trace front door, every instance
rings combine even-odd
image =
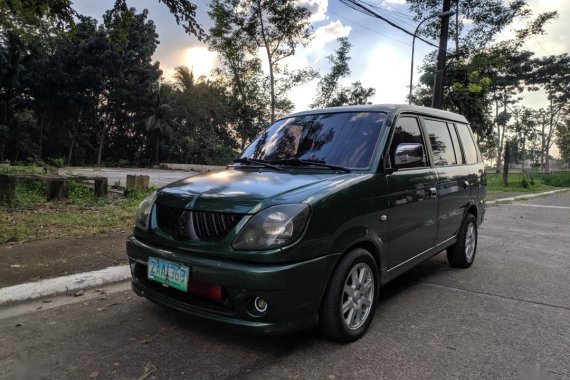
[[[388,269],[403,263],[434,246],[437,232],[437,178],[435,172],[429,165],[426,148],[424,150],[424,157],[421,161],[406,167],[398,168],[392,173],[386,176],[388,188],[390,195],[389,199],[390,203],[388,244],[389,250]],[[425,143],[418,119],[414,116],[400,116],[394,125],[392,141],[390,147],[390,158],[394,169],[394,153],[398,145],[404,143],[421,144],[425,147]]]

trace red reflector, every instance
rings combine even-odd
[[[189,279],[188,284],[188,293],[201,297],[213,300],[219,302],[222,300],[222,295],[221,286],[209,284],[194,280]]]

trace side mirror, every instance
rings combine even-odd
[[[424,149],[422,144],[412,143],[402,143],[397,146],[395,154],[395,160],[394,164],[396,168],[401,167],[405,167],[412,164],[416,163],[421,162],[424,156]]]

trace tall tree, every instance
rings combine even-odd
[[[570,117],[567,117],[559,128],[558,131],[558,138],[557,143],[562,159],[566,160],[566,161],[570,162]]]
[[[340,80],[350,75],[351,71],[349,65],[350,58],[349,53],[352,46],[346,37],[342,37],[337,40],[340,45],[336,51],[327,57],[328,60],[331,66],[329,72],[319,80],[317,87],[317,94],[315,100],[310,106],[312,108],[320,108],[329,106],[330,101],[338,91],[340,86]]]
[[[100,125],[99,145],[96,163],[101,164],[105,140],[110,135],[124,136],[142,123],[144,110],[149,109],[153,85],[160,77],[162,73],[157,62],[152,62],[152,56],[156,48],[158,41],[154,23],[147,19],[148,13],[145,9],[140,15],[132,8],[126,11],[110,10],[104,16],[104,27],[109,39],[108,50],[103,53],[105,61],[105,87],[100,95],[98,110]]]
[[[541,155],[541,170],[549,172],[549,152],[555,141],[557,130],[562,124],[561,122],[570,110],[569,102],[570,100],[570,57],[567,53],[562,55],[545,57],[534,60],[533,65],[533,69],[527,80],[532,90],[541,89],[545,92],[548,102],[548,106],[545,112],[541,125],[542,132]]]
[[[331,66],[330,71],[319,80],[317,87],[317,94],[315,99],[311,106],[312,108],[325,107],[331,107],[347,105],[366,104],[375,93],[375,89],[362,87],[361,82],[354,82],[348,87],[342,87],[340,81],[350,75],[351,71],[349,66],[351,45],[347,38],[343,37],[338,39],[339,45],[338,49],[331,55],[327,57]]]
[[[280,68],[279,63],[284,59],[293,55],[299,45],[306,46],[310,40],[312,29],[309,22],[310,12],[305,8],[299,6],[296,0],[224,0],[225,4],[236,8],[235,15],[237,24],[243,27],[251,43],[264,50],[267,61],[267,65],[269,73],[270,99],[270,109],[271,123],[275,121],[276,111],[276,77],[279,73]]]
[[[268,100],[264,88],[264,80],[262,72],[261,60],[258,55],[258,48],[252,44],[243,27],[242,18],[226,0],[215,0],[211,3],[209,14],[214,23],[207,42],[211,48],[219,53],[221,60],[221,67],[217,72],[219,82],[225,82],[226,87],[230,90],[229,102],[235,113],[236,117],[235,131],[240,136],[242,149],[260,133],[269,119],[267,109]]]
[[[456,12],[456,17],[451,17],[449,21],[449,38],[456,40],[459,48],[465,47],[470,50],[487,46],[502,29],[518,18],[529,16],[531,12],[526,0],[514,0],[510,1],[496,0],[453,0],[451,8]],[[415,20],[420,21],[429,15],[439,13],[442,8],[443,0],[406,0],[415,16]],[[435,39],[439,37],[441,24],[439,17],[427,22],[421,29],[421,34]],[[465,23],[469,23],[468,28]]]
[[[172,135],[172,131],[176,124],[173,113],[173,108],[172,104],[173,100],[173,90],[170,85],[163,83],[158,83],[153,94],[153,103],[151,107],[152,113],[144,120],[144,124],[147,131],[155,132],[155,164],[159,165],[161,134],[167,134]]]

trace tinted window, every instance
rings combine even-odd
[[[393,167],[394,165],[394,158],[397,146],[404,143],[414,143],[423,145],[423,141],[419,124],[415,117],[401,117],[396,122],[390,150],[390,155]],[[421,162],[409,166],[411,167],[424,166],[426,165],[425,149],[424,150],[424,156]]]
[[[446,122],[425,119],[425,125],[429,138],[433,156],[434,158],[434,165],[437,166],[456,165],[456,159],[454,149],[449,131]]]
[[[278,121],[257,138],[243,153],[240,157],[245,157],[270,161],[297,158],[304,160],[313,160],[353,168],[369,168],[378,139],[386,117],[386,113],[370,112],[351,112],[349,113],[317,114],[287,118]]]
[[[467,125],[456,123],[457,129],[462,145],[465,156],[466,164],[472,164],[477,163],[478,161],[477,149]]]
[[[455,129],[454,124],[448,123],[449,132],[450,132],[452,140],[456,158],[456,162],[459,164],[464,164],[463,160],[461,146],[458,139],[457,133]]]

